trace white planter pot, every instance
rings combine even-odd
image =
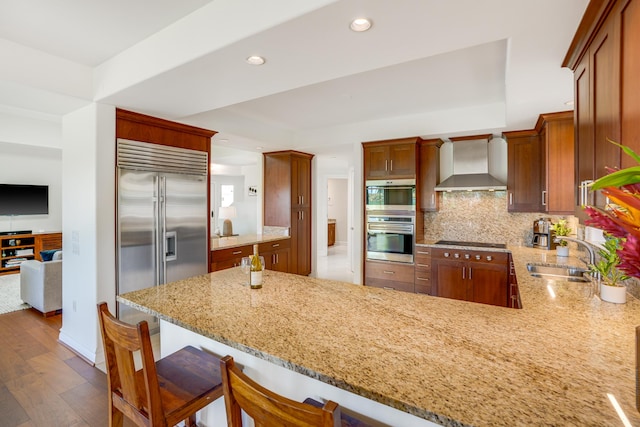
[[[568,257],[569,255],[569,247],[567,246],[557,246],[556,249],[558,258],[559,257]]]
[[[626,303],[626,286],[609,286],[602,283],[600,285],[600,296],[602,300],[613,303],[622,304]]]

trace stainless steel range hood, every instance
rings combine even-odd
[[[452,142],[443,144],[441,151],[441,183],[435,187],[435,191],[491,191],[506,190],[507,165],[506,150],[506,142],[500,138],[492,138],[486,135],[479,139],[472,139],[452,138]]]

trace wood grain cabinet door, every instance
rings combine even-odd
[[[507,266],[503,264],[495,264],[475,263],[469,265],[468,274],[469,278],[472,282],[472,295],[470,300],[474,302],[500,306],[508,306],[508,273]]]
[[[433,265],[434,273],[436,278],[435,283],[435,295],[439,297],[468,301],[470,296],[468,286],[470,283],[466,278],[465,262],[461,261],[453,260],[438,259],[433,261]]]
[[[391,145],[388,147],[389,151],[389,176],[411,176],[415,177],[416,167],[416,145],[413,143],[409,144],[405,144]]]

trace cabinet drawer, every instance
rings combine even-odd
[[[427,286],[416,283],[415,286],[415,293],[421,294],[432,295],[432,289],[430,285],[427,285]]]
[[[259,243],[259,253],[261,254],[263,253],[277,251],[282,249],[286,249],[290,248],[290,239],[284,239],[280,240],[274,241]]]
[[[370,278],[367,281],[366,286],[376,287],[391,290],[395,290],[414,293],[414,287],[413,283],[401,282],[386,280]]]
[[[236,247],[233,248],[223,249],[212,251],[212,262],[218,262],[236,258],[240,258],[254,254],[253,253],[253,248],[249,245],[244,246]]]
[[[366,277],[371,278],[381,279],[404,282],[413,283],[414,279],[414,266],[409,264],[406,265],[402,264],[366,261],[365,265],[366,271]]]

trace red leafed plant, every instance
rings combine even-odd
[[[625,153],[634,159],[639,165],[619,170],[613,170],[608,174],[595,181],[591,186],[591,190],[601,190],[611,201],[604,210],[588,205],[585,210],[590,217],[585,224],[594,226],[613,236],[621,239],[621,246],[618,250],[620,261],[618,268],[630,276],[640,278],[640,156],[628,147],[609,141],[622,148]]]

